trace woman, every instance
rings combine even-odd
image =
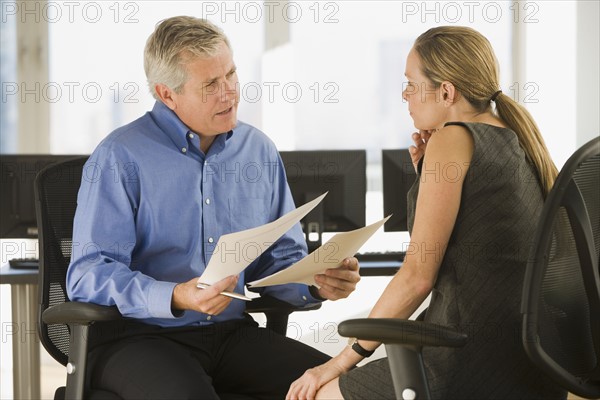
[[[501,92],[496,58],[488,40],[474,29],[452,26],[432,28],[417,39],[407,58],[406,67],[407,86],[402,94],[418,132],[412,135],[415,145],[409,149],[419,177],[407,196],[411,243],[402,267],[386,288],[369,315],[374,318],[409,318],[428,295],[433,295],[424,321],[457,327],[469,334],[469,343],[461,348],[423,348],[423,357],[432,397],[441,399],[538,398],[566,397],[565,393],[550,382],[528,361],[520,342],[520,301],[523,277],[530,243],[544,200],[558,174],[536,125],[527,111]],[[289,387],[288,398],[367,398],[395,398],[387,359],[376,360],[360,368],[353,367],[380,344],[359,339],[358,346],[346,347],[340,354],[321,366],[309,370]]]

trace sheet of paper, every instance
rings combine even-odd
[[[327,192],[322,195],[272,222],[255,228],[223,235],[219,238],[213,254],[202,276],[198,279],[198,283],[211,285],[228,276],[238,274],[242,271],[283,235],[319,204],[327,194]]]
[[[354,256],[363,245],[390,217],[389,216],[381,220],[365,227],[348,232],[339,233],[333,236],[330,240],[298,262],[286,269],[264,278],[248,283],[253,287],[262,287],[266,286],[290,283],[301,283],[318,286],[314,279],[314,275],[322,273],[327,269],[339,267],[345,258]]]

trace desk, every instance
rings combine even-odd
[[[0,267],[0,284],[11,284],[11,290],[13,338],[13,394],[15,399],[40,399],[40,363],[39,338],[37,332],[37,314],[39,305],[38,282],[38,270],[19,270],[11,269],[8,264]]]
[[[403,262],[397,261],[359,261],[360,268],[359,272],[361,276],[393,276],[398,270],[401,266]]]

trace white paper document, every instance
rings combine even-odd
[[[327,193],[322,195],[272,222],[255,228],[223,235],[219,238],[214,252],[203,274],[198,280],[198,284],[211,285],[229,276],[239,274],[268,248],[320,203]]]
[[[363,245],[390,217],[389,216],[381,220],[365,227],[348,232],[339,233],[335,235],[327,242],[306,257],[289,267],[270,276],[248,283],[249,286],[256,287],[260,287],[290,283],[300,283],[311,285],[319,286],[314,279],[314,275],[324,273],[327,269],[340,267],[344,259],[350,257],[354,256]]]

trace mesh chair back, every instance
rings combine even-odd
[[[39,173],[35,180],[36,210],[40,250],[39,271],[40,308],[38,316],[39,337],[46,350],[61,364],[66,365],[68,360],[69,342],[69,330],[67,325],[46,325],[40,316],[49,307],[68,301],[65,285],[66,273],[71,257],[72,245],[73,223],[77,202],[77,196],[81,181],[83,166],[88,157],[78,157],[76,158],[48,166]]]
[[[554,380],[573,393],[586,397],[600,397],[600,296],[599,260],[600,250],[600,138],[596,138],[585,145],[571,156],[560,173],[545,203],[531,253],[524,284],[522,310],[524,314],[523,325],[523,344],[530,358]]]

